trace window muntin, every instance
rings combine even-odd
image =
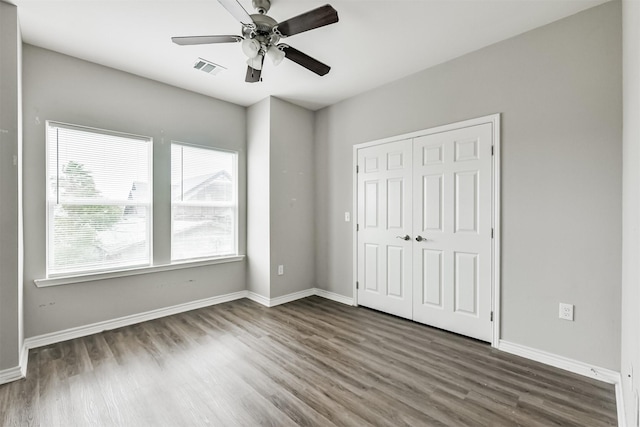
[[[171,257],[172,261],[182,261],[192,259],[219,257],[237,254],[237,153],[179,143],[171,143],[171,178],[172,224]]]
[[[150,138],[47,121],[47,276],[54,276],[103,271],[148,265],[151,263],[151,202],[152,186],[151,149],[152,143]]]

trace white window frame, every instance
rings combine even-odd
[[[233,235],[234,253],[230,254],[206,256],[202,257],[185,258],[175,259],[174,256],[173,234],[174,228],[174,217],[173,213],[174,201],[170,200],[171,219],[170,242],[170,260],[171,264],[176,264],[188,262],[193,262],[233,257],[238,257],[239,250],[238,245],[239,225],[238,221],[239,215],[238,161],[239,155],[237,151],[202,145],[172,140],[170,150],[174,145],[227,153],[233,155],[232,188],[232,192],[233,198],[232,202],[211,202],[207,203],[203,202],[192,203],[184,202],[178,202],[183,206],[229,207],[233,209]]]
[[[153,138],[151,137],[115,131],[92,127],[47,120],[45,128],[45,178],[46,200],[46,218],[45,222],[46,236],[45,250],[46,254],[45,270],[47,279],[53,279],[61,277],[73,277],[133,269],[149,266],[153,264],[153,165]],[[51,254],[50,250],[53,246],[53,235],[52,231],[54,206],[58,203],[52,196],[50,182],[49,152],[50,148],[49,130],[52,126],[83,131],[98,134],[108,135],[144,141],[149,143],[148,158],[149,180],[148,178],[149,198],[148,203],[134,202],[127,202],[127,206],[135,205],[147,207],[148,217],[146,233],[149,249],[149,262],[122,266],[122,265],[111,267],[86,269],[86,268],[56,273],[50,273],[50,262]],[[122,202],[101,200],[100,205],[121,205]],[[81,200],[65,204],[85,204]],[[96,202],[95,198],[89,201]]]

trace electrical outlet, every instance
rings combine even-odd
[[[280,275],[284,275],[284,265],[278,265],[278,273],[276,274]]]
[[[574,319],[574,307],[572,304],[560,303],[559,306],[559,318],[565,320],[573,321]]]

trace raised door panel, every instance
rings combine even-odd
[[[422,186],[423,190],[422,205],[422,222],[421,231],[434,232],[443,232],[443,224],[444,208],[443,204],[444,182],[444,176],[441,174],[427,175],[422,176]]]
[[[364,219],[363,223],[364,227],[369,229],[378,227],[380,214],[379,181],[377,180],[369,180],[364,182]]]
[[[403,299],[405,296],[406,291],[403,285],[408,278],[405,277],[404,267],[405,263],[404,254],[404,248],[400,246],[395,246],[389,245],[387,248],[387,296]]]
[[[404,190],[405,184],[404,180],[401,176],[397,178],[391,178],[387,179],[387,198],[386,202],[387,212],[387,229],[396,231],[403,230],[405,226],[404,198],[405,194]]]
[[[422,283],[422,287],[421,303],[442,309],[444,307],[443,302],[443,252],[439,250],[431,250],[422,248],[421,264],[422,275],[421,279]]]
[[[468,253],[454,252],[454,312],[461,313],[474,316],[478,316],[478,254],[472,253]]]
[[[454,229],[456,233],[477,233],[478,215],[478,187],[479,183],[478,174],[479,170],[469,170],[471,171],[454,172],[454,178],[455,184],[454,205],[455,215],[454,219],[455,223]]]

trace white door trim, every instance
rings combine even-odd
[[[414,138],[487,123],[492,124],[492,144],[493,148],[492,171],[492,227],[494,231],[494,237],[492,243],[492,300],[493,322],[493,334],[491,343],[492,347],[498,348],[500,337],[500,243],[501,236],[500,229],[500,201],[501,197],[500,174],[501,154],[500,145],[500,113],[490,115],[413,132],[354,145],[352,154],[353,164],[352,172],[353,194],[353,210],[352,239],[353,262],[352,266],[353,274],[353,296],[354,305],[358,306],[357,294],[358,266],[357,241],[357,226],[358,210],[357,202],[358,188],[357,165],[359,149],[401,140]]]

